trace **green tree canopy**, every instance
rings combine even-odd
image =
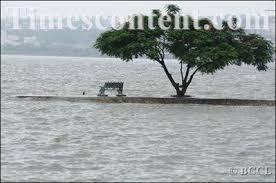
[[[179,16],[180,8],[174,5],[168,5],[166,14],[162,14],[160,10],[153,10],[151,15],[141,15],[143,26],[139,28],[139,16],[135,17],[133,21],[126,22],[121,30],[112,29],[103,33],[98,37],[94,46],[103,54],[119,58],[125,61],[129,61],[138,57],[146,57],[151,60],[158,62],[162,67],[169,80],[176,91],[177,96],[181,97],[185,95],[187,89],[196,73],[199,72],[208,74],[213,73],[229,65],[239,65],[246,64],[255,66],[260,71],[267,69],[267,63],[272,62],[273,47],[271,42],[256,34],[249,34],[240,28],[235,28],[237,22],[236,18],[231,22],[234,28],[230,28],[227,22],[222,23],[222,29],[216,29],[213,25],[211,21],[205,18],[198,20],[198,29],[195,25],[196,20],[189,16]],[[179,60],[180,66],[180,74],[181,78],[179,83],[175,80],[168,70],[166,64],[165,54],[172,54],[175,58]],[[165,20],[163,27],[157,20]],[[131,25],[135,25],[136,29],[131,29]],[[183,65],[187,66],[184,74]]]

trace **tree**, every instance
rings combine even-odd
[[[228,65],[239,65],[246,64],[255,66],[260,71],[265,71],[267,68],[267,63],[272,62],[273,47],[271,42],[256,34],[248,34],[242,29],[237,27],[237,20],[233,19],[231,27],[226,21],[222,22],[222,29],[216,29],[209,19],[202,19],[198,20],[198,29],[195,25],[195,21],[189,16],[179,16],[180,8],[174,5],[168,5],[166,14],[162,15],[160,10],[152,10],[152,22],[149,16],[142,15],[143,29],[137,28],[139,22],[138,17],[135,17],[133,22],[136,29],[130,29],[131,22],[126,22],[121,30],[112,29],[103,33],[98,37],[94,46],[103,54],[120,58],[126,62],[138,57],[145,57],[151,60],[155,61],[161,65],[166,75],[176,92],[176,97],[183,97],[185,94],[196,73],[199,72],[207,74],[214,73],[218,70],[222,69]],[[167,68],[166,63],[165,54],[171,54],[179,61],[180,67],[180,82],[177,82]],[[158,22],[158,19],[164,20],[163,28]],[[184,73],[184,64],[186,68]]]

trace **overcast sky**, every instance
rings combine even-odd
[[[127,1],[93,1],[95,2],[79,1],[72,2],[58,1],[55,2],[51,1],[1,1],[1,16],[5,16],[6,14],[7,7],[34,8],[37,12],[37,14],[65,15],[97,15],[101,14],[106,15],[129,15],[135,13],[143,13],[145,14],[149,13],[151,9],[163,9],[165,5],[170,4],[176,4],[182,8],[182,12],[186,14],[191,14],[194,10],[198,10],[200,15],[213,15],[223,13],[223,14],[234,13],[264,13],[264,10],[276,10],[274,6],[275,1],[206,1],[185,1],[137,1],[133,2]],[[275,11],[270,13],[275,15]]]

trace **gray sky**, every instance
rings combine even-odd
[[[36,9],[37,14],[67,15],[97,15],[101,14],[106,15],[129,15],[135,13],[141,13],[148,14],[151,9],[163,9],[165,5],[170,4],[177,4],[182,8],[182,12],[186,14],[191,14],[194,10],[198,10],[200,15],[213,15],[223,13],[223,14],[234,13],[264,13],[265,9],[275,10],[274,5],[275,1],[207,1],[209,2],[203,1],[185,1],[187,2],[181,1],[138,1],[134,2],[124,1],[94,1],[90,2],[84,1],[67,2],[61,1],[39,1],[1,1],[1,16],[5,16],[6,14],[7,7],[11,7],[30,8]],[[269,13],[275,14],[275,12],[271,12]]]

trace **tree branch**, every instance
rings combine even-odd
[[[176,83],[173,77],[172,76],[172,75],[168,70],[164,60],[165,56],[165,50],[164,52],[165,47],[161,45],[156,45],[157,50],[160,57],[159,61],[158,59],[157,62],[161,64],[161,65],[164,70],[167,77],[170,81],[174,88],[176,89],[177,93],[180,92],[179,85],[179,83]],[[183,77],[183,74],[182,75]]]
[[[180,71],[181,75],[182,87],[183,85],[184,79],[183,74],[183,70],[182,66],[183,64],[181,60],[180,65]]]
[[[164,52],[163,48],[160,47],[160,45],[156,45],[156,47],[154,48],[156,48],[162,62],[164,59]]]
[[[185,76],[183,84],[184,82],[186,85],[187,81],[187,80],[190,68],[191,68],[189,64],[185,67],[187,67]]]
[[[165,56],[164,49],[164,48],[160,48],[162,55],[161,53],[162,57],[162,59],[163,61]]]
[[[187,83],[188,86],[191,82],[194,76],[199,69],[208,64],[207,62],[206,64],[204,64],[198,67],[197,68],[192,74],[189,79]]]
[[[189,79],[187,83],[188,86],[191,82],[193,78],[196,73],[200,68],[199,66],[192,74]]]
[[[164,60],[160,61],[159,62],[163,68],[167,76],[171,83],[177,91],[178,89],[179,91],[179,83],[176,83],[173,78],[171,74],[169,72],[164,61]]]

